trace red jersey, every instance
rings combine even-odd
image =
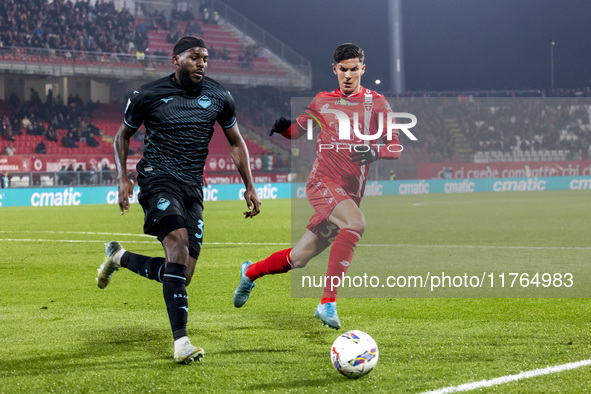
[[[365,186],[370,165],[359,166],[351,160],[350,154],[355,151],[363,151],[367,149],[361,145],[371,145],[378,150],[378,158],[398,158],[400,154],[397,129],[392,132],[392,138],[388,141],[386,131],[388,113],[393,112],[384,96],[368,89],[361,87],[360,92],[349,96],[344,95],[339,88],[329,92],[321,92],[312,100],[305,113],[299,116],[297,120],[300,130],[296,138],[301,136],[301,129],[308,130],[308,120],[312,118],[313,126],[321,126],[316,142],[317,156],[308,178],[308,182],[318,179],[328,179],[340,184],[349,195],[359,197],[363,196]],[[347,115],[350,125],[348,134],[340,135],[339,130],[339,117],[346,119],[342,115]],[[360,138],[358,134],[369,135],[376,135],[381,128],[382,132],[380,139],[371,141]],[[354,130],[354,126],[358,129],[357,136]]]

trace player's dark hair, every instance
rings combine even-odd
[[[335,51],[333,56],[335,64],[339,63],[344,60],[358,58],[362,64],[364,60],[364,51],[358,46],[354,44],[350,43],[345,43],[338,46]]]

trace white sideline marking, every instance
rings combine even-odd
[[[451,248],[482,249],[515,249],[538,250],[591,250],[591,247],[572,247],[550,246],[514,246],[492,245],[426,245],[404,244],[359,244],[356,246],[383,247],[399,247],[422,248]]]
[[[414,248],[446,248],[469,249],[504,249],[527,250],[591,250],[591,247],[585,247],[537,246],[514,246],[492,245],[440,245],[430,244],[426,245],[412,244],[358,244],[359,247],[391,247]],[[22,233],[33,234],[37,233],[48,234],[69,234],[92,235],[127,236],[134,237],[145,237],[154,239],[152,235],[125,233],[94,232],[58,231],[30,231],[26,230],[18,231],[8,231],[0,230],[0,233]],[[206,242],[210,245],[228,245],[251,246],[290,246],[292,243],[270,242]],[[70,242],[74,243],[91,242],[106,242],[103,240],[92,240],[28,239],[0,238],[0,241],[14,241],[31,242],[35,241],[44,242]],[[134,241],[126,240],[122,242],[133,243],[153,243],[150,241]]]
[[[143,234],[121,233],[101,232],[90,232],[68,231],[49,231],[45,230],[45,231],[41,230],[35,231],[26,230],[16,231],[6,231],[0,230],[0,233],[26,233],[33,234],[37,233],[48,234],[71,234],[94,235],[102,235],[125,236],[151,237],[153,236],[149,235]]]
[[[486,387],[490,387],[498,385],[530,378],[545,375],[561,372],[591,365],[591,359],[587,359],[580,361],[538,369],[528,371],[517,374],[504,376],[488,380],[483,380],[475,382],[463,384],[458,386],[452,386],[432,391],[425,392],[421,394],[443,394],[467,391],[473,390]]]
[[[106,240],[76,240],[54,239],[37,239],[15,238],[0,238],[0,242],[4,241],[11,242],[48,242],[71,243],[106,243]],[[281,246],[292,245],[287,243],[263,243],[235,242],[207,242],[206,245],[221,245],[252,246]],[[119,241],[117,242],[132,243],[155,244],[159,244],[155,238],[151,241],[141,241],[129,240]]]

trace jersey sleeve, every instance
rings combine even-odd
[[[127,104],[124,115],[124,123],[131,128],[135,129],[139,128],[142,124],[144,120],[143,107],[143,94],[139,91],[135,90],[131,98],[129,98]]]
[[[232,127],[237,121],[235,111],[235,103],[233,98],[229,91],[226,91],[226,98],[222,110],[218,116],[217,121],[223,129],[227,129]]]
[[[300,115],[296,118],[296,122],[298,126],[302,129],[306,130],[307,128],[308,120],[311,119],[314,127],[318,126],[318,122],[322,122],[320,112],[321,105],[319,105],[319,100],[318,95],[310,102],[310,104],[305,108],[305,112]]]

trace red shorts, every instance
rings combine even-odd
[[[308,181],[306,191],[307,198],[315,212],[311,218],[306,228],[316,235],[319,239],[328,244],[332,244],[340,229],[334,224],[329,221],[330,214],[337,204],[345,200],[353,200],[358,207],[361,201],[361,197],[350,196],[338,183],[328,180],[312,179]]]

